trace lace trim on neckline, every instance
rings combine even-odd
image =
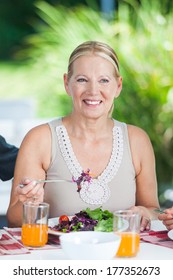
[[[93,179],[91,185],[84,184],[80,192],[80,196],[82,200],[90,204],[96,204],[96,205],[105,203],[109,199],[110,195],[110,190],[108,184],[117,173],[122,161],[123,153],[123,140],[122,129],[118,126],[113,126],[113,143],[111,156],[109,162],[102,173],[98,177]],[[56,131],[59,145],[61,153],[64,159],[69,170],[74,178],[78,178],[81,174],[83,170],[74,153],[68,134],[66,128],[62,125],[56,127]]]

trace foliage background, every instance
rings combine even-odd
[[[173,6],[171,1],[142,0],[138,1],[117,1],[117,7],[112,18],[106,17],[99,9],[99,1],[74,1],[53,1],[25,1],[27,13],[30,8],[34,12],[30,17],[23,13],[22,19],[29,27],[19,30],[18,37],[13,36],[14,29],[9,28],[8,38],[14,38],[14,47],[8,50],[7,45],[5,54],[1,62],[0,70],[3,81],[0,85],[0,97],[3,98],[6,91],[6,98],[17,98],[29,96],[35,99],[37,103],[37,117],[54,117],[69,113],[71,109],[71,101],[65,93],[62,80],[63,74],[66,70],[69,56],[72,50],[79,44],[84,41],[93,39],[103,41],[111,45],[116,51],[120,60],[121,72],[123,79],[123,89],[121,95],[115,102],[114,117],[122,121],[136,125],[144,128],[150,137],[155,151],[157,171],[159,186],[159,196],[161,204],[169,206],[172,202],[163,195],[165,190],[172,188],[173,182],[173,81],[172,71],[173,51]],[[15,14],[16,20],[20,17]],[[13,1],[14,4],[21,1]]]

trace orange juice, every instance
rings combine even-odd
[[[48,239],[48,228],[47,224],[25,224],[23,225],[22,226],[22,241],[25,246],[29,246],[38,247],[43,246],[47,243]]]
[[[128,257],[135,256],[137,253],[139,249],[139,247],[140,237],[138,233],[124,232],[119,234],[121,235],[121,240],[119,248],[116,254],[117,257]]]

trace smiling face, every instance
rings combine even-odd
[[[94,54],[90,54],[86,55],[83,55],[79,57],[73,62],[70,77],[66,73],[64,76],[64,80],[65,88],[68,94],[72,97],[73,103],[73,112],[79,114],[84,117],[89,118],[98,118],[102,116],[108,116],[110,110],[113,103],[114,98],[118,97],[122,87],[122,81],[121,77],[117,77],[115,67],[111,62],[104,58],[98,55]]]

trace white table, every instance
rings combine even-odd
[[[122,258],[129,261],[132,260],[173,260],[173,249],[168,248],[161,246],[159,246],[144,242],[141,242],[140,246],[140,250],[137,256],[132,258]],[[64,253],[62,249],[52,249],[48,250],[34,250],[29,254],[15,255],[9,256],[0,256],[0,261],[3,260],[67,260],[67,258]],[[156,230],[164,230],[165,228],[160,221],[153,221],[151,227],[151,229]],[[117,258],[115,259],[119,259],[121,258]]]
[[[131,260],[173,260],[173,249],[171,249],[161,246],[154,245],[149,243],[141,243],[140,248],[140,250],[137,256],[132,258],[126,258],[130,261]],[[0,256],[0,261],[3,260],[67,260],[67,259],[62,249],[53,249],[49,250],[33,250],[30,254],[6,256]]]

